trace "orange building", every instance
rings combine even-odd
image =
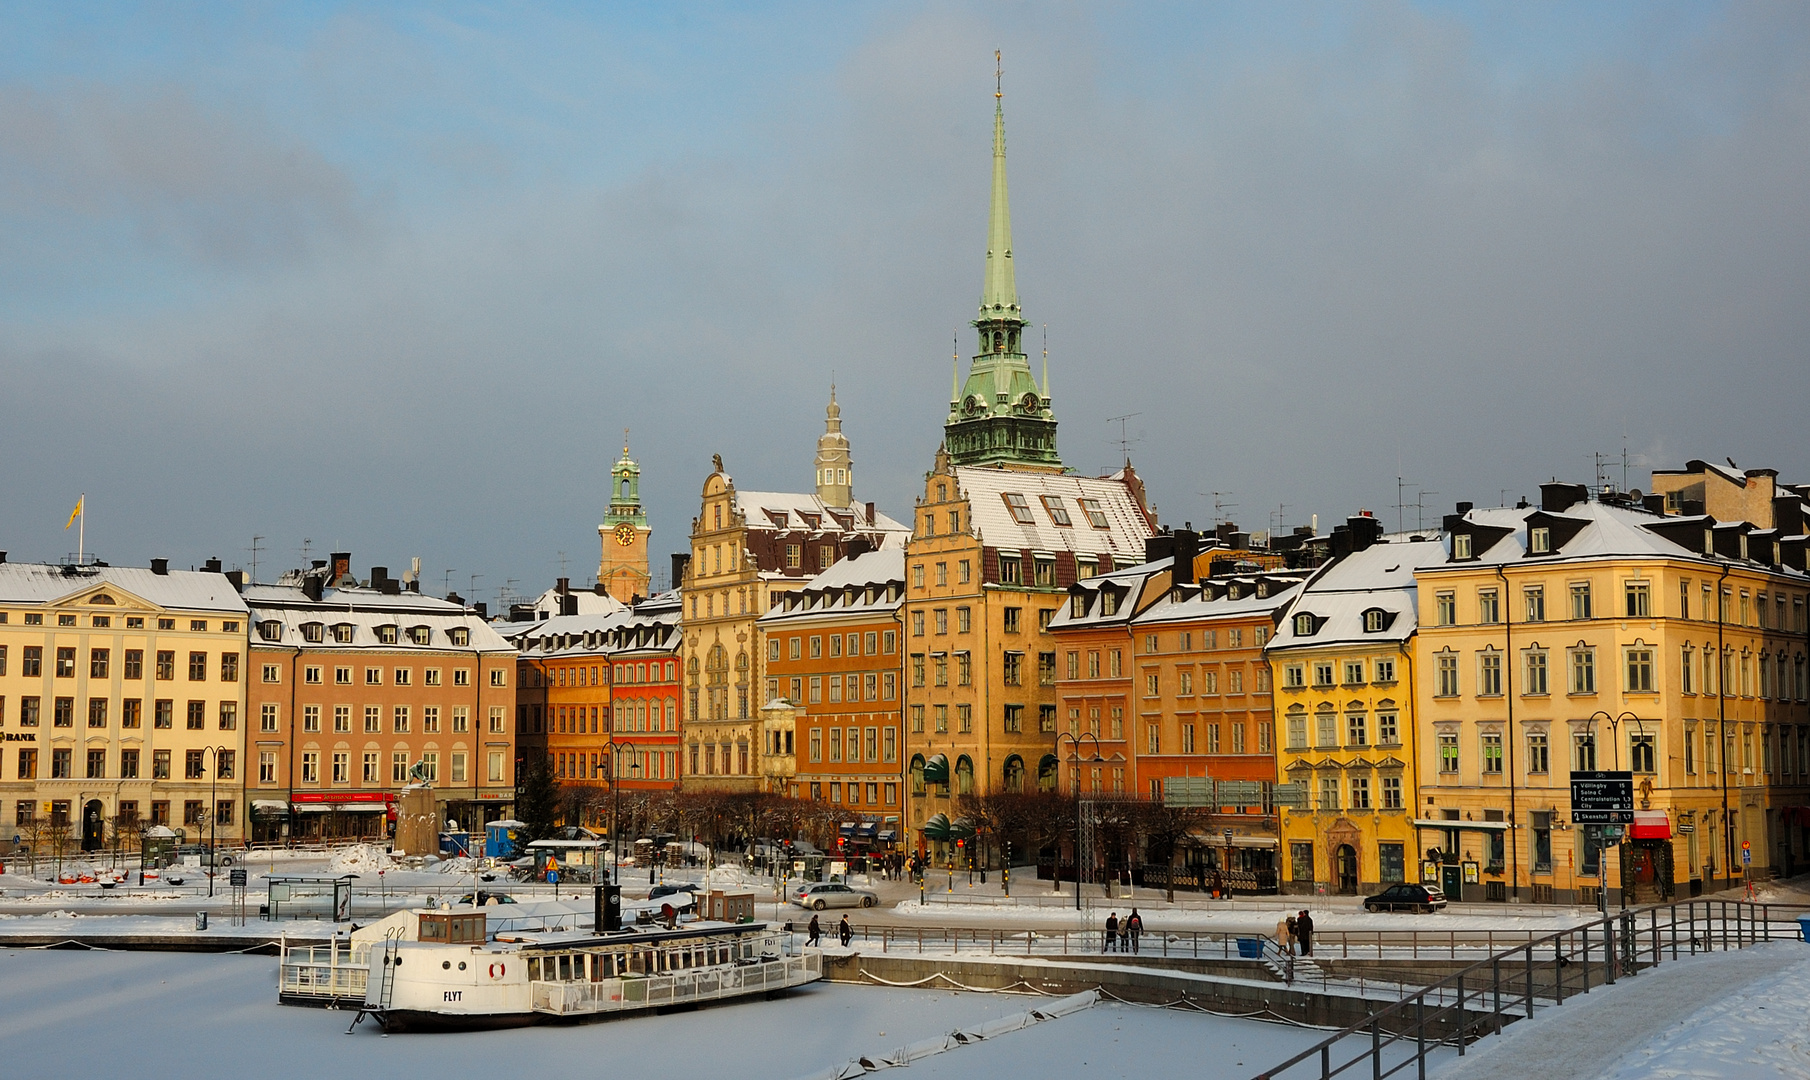
[[[901,612],[905,590],[904,552],[892,550],[853,552],[798,590],[784,594],[759,623],[767,648],[766,757],[795,759],[793,776],[786,781],[788,793],[845,807],[851,840],[881,847],[895,839],[899,829],[903,709],[902,686]]]
[[[607,637],[612,675],[612,726],[621,760],[615,774],[625,790],[671,790],[677,787],[685,769],[681,745],[680,692],[681,601],[677,591],[670,591],[637,604],[631,612],[618,616]]]
[[[514,744],[508,719],[515,706],[514,651],[475,611],[458,602],[419,595],[377,567],[363,584],[351,576],[349,556],[341,553],[325,566],[290,573],[274,585],[247,585],[243,597],[250,609],[246,795],[252,806],[254,838],[383,835],[397,792],[415,773],[436,790],[438,815],[471,830],[505,816],[515,797]]]

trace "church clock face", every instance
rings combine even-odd
[[[618,525],[614,531],[615,541],[622,546],[630,546],[635,542],[636,532],[632,524],[624,523]]]

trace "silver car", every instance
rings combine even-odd
[[[867,890],[854,888],[842,883],[815,883],[796,890],[791,897],[791,902],[800,907],[815,910],[823,910],[830,907],[872,907],[878,904],[877,894]]]

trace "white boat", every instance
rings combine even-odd
[[[822,977],[821,953],[814,949],[792,949],[790,934],[765,923],[698,920],[682,924],[643,924],[601,933],[576,925],[577,916],[540,915],[548,929],[490,929],[490,917],[501,915],[496,908],[457,907],[401,912],[339,944],[283,951],[279,997],[284,1003],[342,1005],[378,1019],[384,1031],[457,1030],[523,1026],[539,1022],[584,1019],[713,1003],[752,995],[773,996]],[[527,913],[511,913],[506,923],[534,921]]]

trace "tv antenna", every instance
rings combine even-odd
[[[1427,507],[1424,501],[1426,496],[1439,494],[1438,492],[1425,489],[1417,489],[1417,500],[1413,505],[1416,510],[1416,532],[1424,531],[1423,518],[1424,511]]]
[[[1212,497],[1214,509],[1213,524],[1215,529],[1227,520],[1224,510],[1234,508],[1240,504],[1224,502],[1225,497],[1235,493],[1215,491],[1196,494],[1205,497]]]
[[[254,535],[250,549],[251,559],[251,583],[257,584],[257,565],[259,552],[265,549],[260,544],[266,537]]]
[[[450,577],[456,570],[449,568],[443,571],[443,594],[450,594]]]
[[[1288,504],[1279,502],[1275,511],[1270,517],[1272,522],[1271,531],[1272,538],[1281,535],[1285,529],[1285,511]]]
[[[1130,463],[1129,452],[1130,446],[1141,441],[1141,437],[1131,437],[1128,433],[1128,423],[1129,419],[1140,416],[1142,412],[1136,412],[1108,418],[1107,423],[1118,422],[1121,427],[1121,433],[1116,442],[1120,449],[1120,455],[1124,460],[1126,464]]]

